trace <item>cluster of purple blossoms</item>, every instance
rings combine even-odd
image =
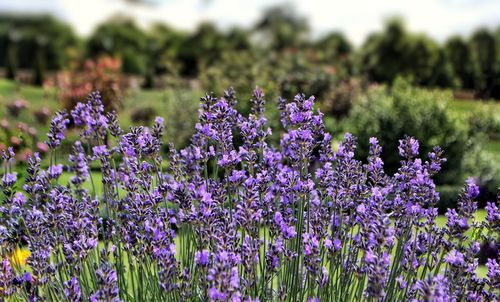
[[[127,131],[121,129],[115,113],[105,113],[100,94],[93,93],[70,113],[74,124],[83,128],[80,139],[74,143],[67,162],[57,163],[55,154],[69,122],[64,113],[57,113],[51,124],[47,143],[52,149],[49,167],[43,167],[38,153],[28,161],[27,176],[20,191],[18,177],[10,168],[12,148],[2,154],[5,164],[1,184],[3,197],[0,209],[0,300],[11,301],[415,301],[498,301],[500,297],[500,260],[487,259],[485,276],[478,275],[479,254],[483,241],[498,245],[500,230],[499,199],[486,205],[486,217],[482,222],[476,219],[478,188],[473,179],[468,179],[455,209],[448,209],[445,226],[437,224],[437,206],[439,198],[433,178],[445,160],[439,147],[434,148],[426,160],[420,157],[418,140],[409,136],[400,140],[399,151],[402,165],[394,175],[386,175],[381,157],[382,148],[375,137],[370,139],[370,153],[366,160],[356,159],[356,138],[347,133],[335,151],[332,136],[324,130],[321,112],[314,110],[314,98],[297,95],[291,102],[280,98],[278,105],[284,130],[278,147],[267,143],[271,133],[265,114],[265,96],[259,88],[252,96],[250,113],[245,117],[236,110],[237,99],[234,90],[228,89],[220,99],[208,94],[201,100],[199,121],[189,146],[179,151],[169,144],[169,158],[163,159],[164,119],[157,117],[152,127],[132,127]],[[22,250],[30,252],[25,264],[11,259]],[[70,182],[64,184],[62,174],[70,173]],[[98,165],[100,172],[90,170]]]
[[[57,148],[61,143],[64,138],[64,134],[70,121],[67,117],[67,113],[63,111],[64,112],[57,112],[51,121],[46,143],[51,149]]]

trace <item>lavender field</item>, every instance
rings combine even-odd
[[[24,185],[17,185],[17,176],[11,165],[15,155],[11,148],[4,152],[2,237],[5,243],[19,238],[16,244],[1,245],[4,252],[19,256],[2,260],[1,288],[7,300],[134,301],[254,301],[283,300],[288,301],[415,300],[422,299],[495,301],[498,297],[499,265],[495,259],[487,259],[485,276],[478,276],[478,255],[483,240],[494,240],[498,235],[500,218],[497,203],[487,203],[485,220],[476,220],[478,188],[473,179],[467,179],[458,200],[458,208],[446,211],[446,225],[437,225],[439,195],[433,180],[445,161],[439,146],[423,156],[419,152],[419,142],[411,137],[401,138],[398,150],[402,165],[393,176],[386,173],[380,156],[382,149],[376,138],[370,138],[370,153],[365,162],[355,159],[356,139],[348,132],[336,150],[332,150],[332,136],[325,131],[322,114],[313,110],[314,98],[299,94],[290,100],[280,99],[278,106],[284,132],[278,145],[267,144],[271,132],[264,114],[265,98],[261,89],[256,89],[251,100],[251,109],[248,115],[237,113],[235,91],[229,90],[220,98],[208,95],[201,99],[199,119],[189,146],[179,150],[168,144],[169,155],[162,158],[164,119],[158,116],[151,128],[140,126],[122,130],[114,113],[105,114],[100,94],[93,93],[69,113],[59,112],[52,119],[47,136],[49,167],[43,169],[37,152],[29,160]],[[74,144],[67,160],[57,155],[64,139],[70,116],[80,131],[80,137]],[[63,169],[71,172],[69,182],[60,184]],[[89,171],[91,166],[99,166],[99,177]],[[22,258],[22,249],[30,251],[27,259]],[[92,189],[83,187],[90,180]],[[96,193],[97,181],[102,191]]]

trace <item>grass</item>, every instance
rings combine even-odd
[[[449,105],[452,110],[458,114],[462,116],[467,117],[471,114],[475,112],[479,112],[483,110],[491,111],[496,112],[500,115],[500,101],[487,100],[459,100],[457,99],[452,102]]]

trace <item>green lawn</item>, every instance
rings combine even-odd
[[[471,113],[476,112],[483,110],[490,110],[499,114],[500,116],[500,101],[495,101],[491,100],[487,101],[481,100],[456,100],[449,104],[449,105],[455,112],[461,115],[466,116],[470,115]]]

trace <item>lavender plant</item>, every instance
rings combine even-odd
[[[409,136],[400,140],[401,168],[393,175],[386,174],[380,157],[382,150],[376,138],[370,139],[370,154],[365,162],[355,159],[356,139],[348,133],[335,152],[332,148],[332,136],[325,132],[321,113],[313,110],[314,98],[298,94],[291,102],[280,98],[279,105],[284,132],[279,146],[269,146],[266,139],[271,133],[264,112],[264,94],[259,88],[254,91],[251,114],[243,116],[234,109],[237,101],[233,90],[229,89],[220,99],[208,94],[201,100],[199,121],[189,146],[179,152],[170,144],[168,160],[162,158],[164,120],[157,117],[153,127],[131,127],[128,131],[121,129],[114,113],[105,114],[100,95],[92,92],[87,103],[77,105],[71,114],[75,123],[82,127],[81,139],[75,143],[66,164],[58,163],[56,154],[68,122],[66,113],[58,113],[52,122],[47,141],[50,150],[50,167],[44,169],[37,154],[30,159],[26,178],[21,190],[15,173],[11,171],[12,149],[4,153],[0,234],[0,298],[5,301],[379,301],[499,301],[500,265],[498,259],[488,259],[486,277],[477,276],[479,242],[498,240],[500,228],[499,200],[486,206],[486,220],[478,222],[475,217],[478,188],[471,178],[466,182],[456,210],[448,210],[446,227],[436,225],[438,196],[432,179],[445,160],[439,146],[430,152],[427,161],[419,158],[419,142]],[[97,191],[95,173],[90,173],[90,164],[101,166],[102,191]],[[30,250],[27,262],[13,261],[12,257],[20,249]],[[64,167],[74,175],[66,185],[60,178]]]

